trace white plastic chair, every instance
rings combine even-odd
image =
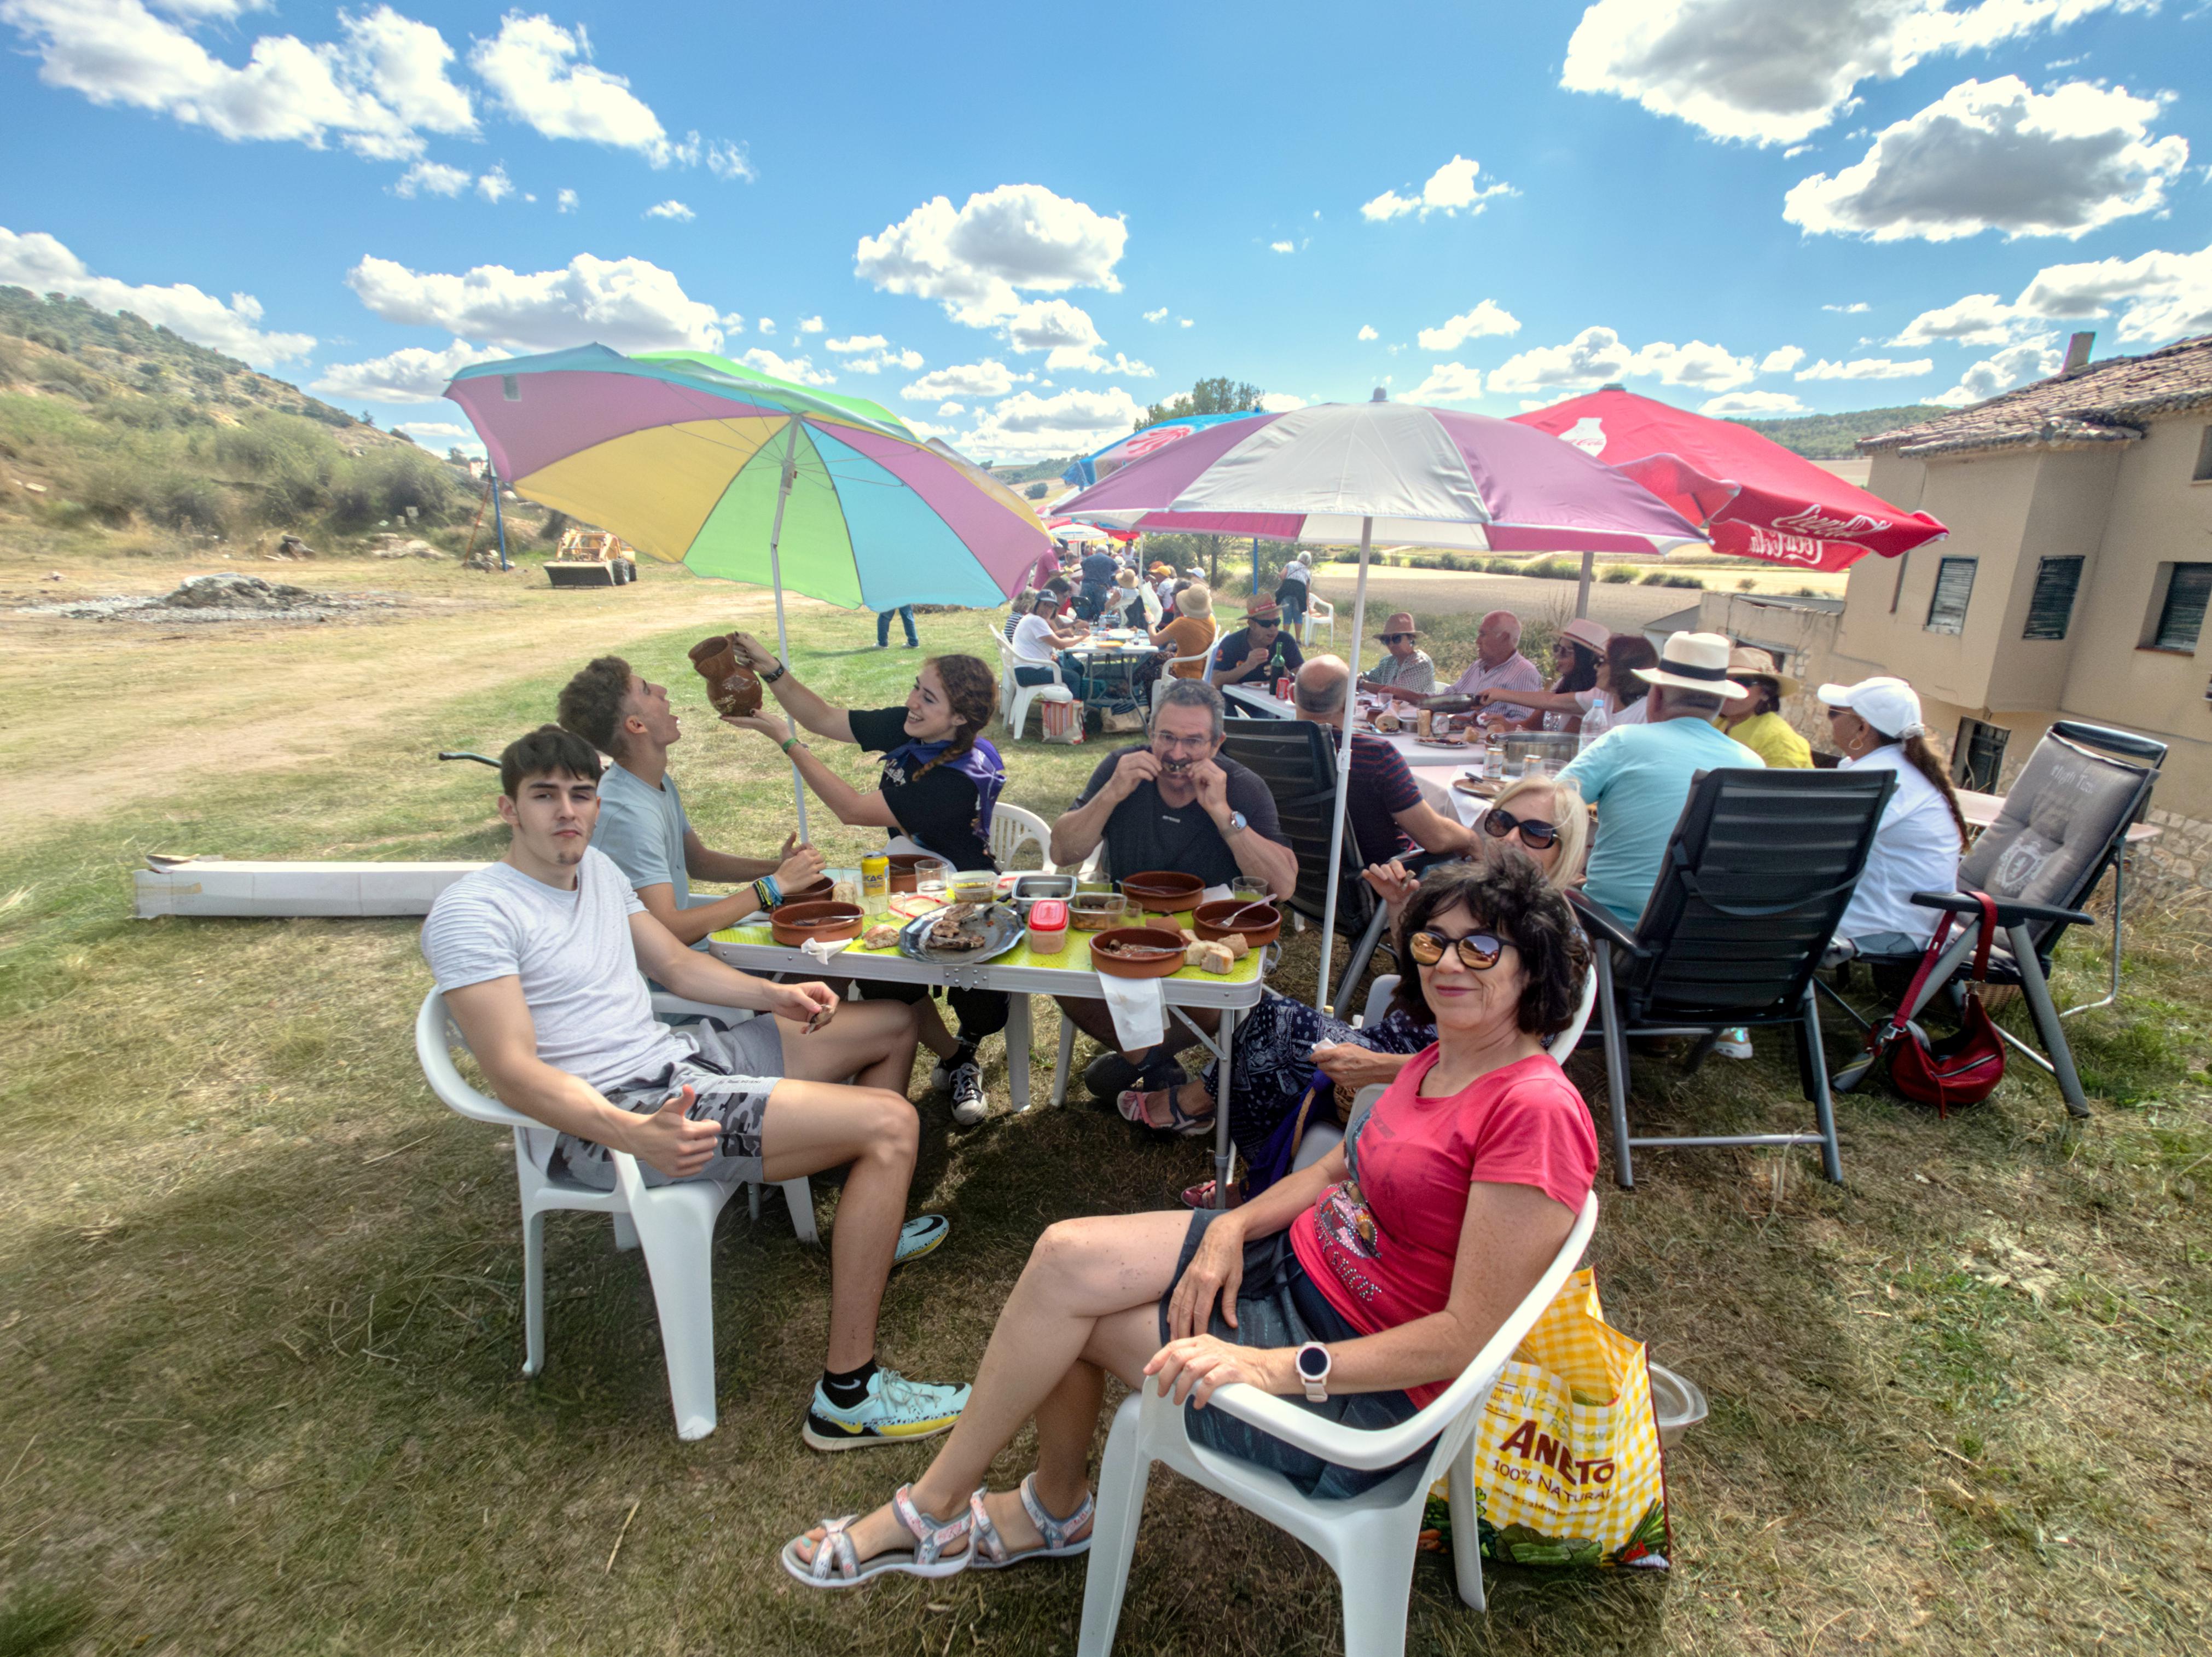
[[[512,1129],[523,1226],[526,1376],[544,1369],[544,1215],[557,1209],[609,1214],[617,1249],[642,1247],[654,1294],[678,1436],[688,1441],[711,1435],[716,1426],[711,1242],[715,1222],[737,1184],[699,1179],[649,1188],[629,1153],[610,1152],[617,1185],[609,1192],[546,1174],[532,1151],[550,1151],[555,1131],[475,1089],[459,1075],[450,1046],[465,1043],[449,1018],[442,995],[434,990],[424,998],[416,1025],[416,1047],[423,1074],[441,1101],[463,1117]],[[800,1241],[817,1241],[809,1181],[802,1178],[781,1183]],[[695,1003],[664,992],[654,996],[654,1012],[663,1015],[693,1013],[727,1018],[732,1009]]]
[[[1333,643],[1335,637],[1334,606],[1329,601],[1310,595],[1302,627],[1303,636],[1301,643],[1309,647],[1314,643],[1316,625],[1325,626]]]
[[[1592,1014],[1596,999],[1597,975],[1594,968],[1586,972],[1581,997],[1571,1023],[1547,1042],[1547,1051],[1562,1064],[1579,1041]],[[1293,1161],[1293,1171],[1301,1170],[1318,1161],[1345,1138],[1345,1130],[1332,1120],[1311,1122],[1301,1137]],[[1386,1016],[1401,979],[1401,974],[1377,975],[1370,985],[1363,1014],[1363,1026],[1371,1027]],[[1355,1118],[1381,1096],[1384,1087],[1376,1085],[1358,1090],[1352,1110]]]
[[[1340,1501],[1307,1498],[1280,1474],[1190,1443],[1182,1410],[1147,1382],[1119,1407],[1102,1462],[1078,1657],[1107,1657],[1114,1642],[1152,1464],[1160,1462],[1283,1529],[1318,1553],[1337,1575],[1342,1595],[1346,1657],[1394,1657],[1403,1653],[1412,1571],[1426,1492],[1448,1469],[1454,1558],[1460,1598],[1473,1610],[1485,1610],[1472,1443],[1487,1397],[1497,1376],[1573,1272],[1594,1230],[1599,1208],[1593,1191],[1559,1253],[1529,1294],[1457,1379],[1431,1404],[1393,1428],[1362,1430],[1332,1422],[1243,1384],[1225,1385],[1207,1404],[1339,1465],[1365,1470],[1385,1468],[1429,1446],[1427,1455],[1360,1496]]]
[[[1217,623],[1213,638],[1203,650],[1193,655],[1170,657],[1163,664],[1159,674],[1152,682],[1151,692],[1151,707],[1155,714],[1167,686],[1175,680],[1174,668],[1182,665],[1194,665],[1200,669],[1196,678],[1203,681],[1222,636],[1220,628]]]
[[[1024,731],[1030,705],[1036,701],[1066,703],[1076,699],[1063,681],[1061,667],[1056,658],[1049,667],[1054,678],[1050,684],[1023,685],[1018,682],[1014,672],[1018,667],[1034,667],[1045,665],[1017,658],[1010,643],[1001,642],[1000,654],[1001,715],[1010,740],[1019,740]]]
[[[1026,809],[1000,802],[994,806],[989,845],[994,857],[1002,869],[1009,867],[1014,856],[1032,842],[1039,847],[1042,873],[1058,873],[1050,859],[1050,829],[1042,818]]]

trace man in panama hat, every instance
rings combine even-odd
[[[1376,667],[1359,679],[1360,689],[1379,691],[1397,700],[1410,701],[1436,694],[1436,669],[1431,657],[1416,647],[1418,630],[1409,612],[1393,612],[1377,637],[1388,653]]]
[[[1677,632],[1667,639],[1658,667],[1635,670],[1651,687],[1646,722],[1613,728],[1561,771],[1561,781],[1572,779],[1596,813],[1596,837],[1588,861],[1587,894],[1632,926],[1640,916],[1661,868],[1665,849],[1698,771],[1723,768],[1764,768],[1759,754],[1722,733],[1711,722],[1727,700],[1747,695],[1747,688],[1729,678],[1730,640],[1717,633]]]

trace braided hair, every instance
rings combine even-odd
[[[998,689],[995,678],[985,663],[972,655],[957,654],[930,657],[922,664],[925,668],[934,668],[945,690],[947,703],[959,722],[947,750],[917,768],[912,777],[917,779],[944,762],[970,752],[975,740],[998,711]]]

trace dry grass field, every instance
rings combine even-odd
[[[643,1264],[581,1215],[549,1226],[550,1368],[520,1377],[520,1246],[507,1142],[441,1109],[416,1072],[410,1026],[427,980],[410,921],[132,921],[128,871],[151,849],[309,857],[496,856],[489,772],[434,761],[438,747],[490,749],[548,715],[556,685],[588,655],[615,649],[700,709],[683,649],[709,629],[768,624],[765,595],[653,569],[635,588],[579,594],[441,565],[341,560],[258,574],[399,600],[368,622],[192,627],[27,617],[16,606],[70,594],[166,590],[187,567],[175,561],[0,548],[0,1108],[9,1187],[0,1237],[0,1654],[1016,1653],[1070,1657],[1083,1577],[1057,1567],[818,1597],[787,1582],[773,1552],[805,1523],[880,1501],[927,1453],[817,1457],[798,1438],[827,1311],[827,1258],[797,1244],[774,1200],[756,1225],[734,1204],[716,1244],[719,1432],[693,1445],[674,1438]],[[1594,1258],[1609,1313],[1711,1393],[1714,1416],[1670,1461],[1675,1569],[1630,1578],[1496,1571],[1486,1617],[1466,1613],[1438,1557],[1415,1570],[1411,1650],[1450,1654],[2202,1653],[2212,1611],[2211,1015],[2197,917],[2166,913],[2131,933],[2124,1005],[2074,1022],[2095,1117],[2070,1131],[2053,1089],[2017,1072],[1987,1107],[1942,1124],[1874,1090],[1839,1102],[1846,1183],[1830,1187],[1803,1154],[1652,1154],[1632,1194],[1607,1185]],[[945,1101],[917,1089],[926,1144],[914,1199],[952,1216],[951,1242],[893,1282],[882,1325],[885,1358],[930,1378],[967,1375],[1034,1236],[1058,1216],[1167,1205],[1200,1161],[1083,1104],[955,1130]],[[1280,1535],[1165,1474],[1154,1480],[1119,1648],[1144,1653],[1328,1653],[1340,1647],[1328,1573]],[[788,777],[702,715],[675,757],[696,823],[717,844],[768,845],[788,826]],[[1639,1115],[1670,1128],[1804,1117],[1787,1052],[1768,1042],[1750,1063],[1635,1067]],[[882,706],[902,691],[912,658],[874,650],[872,618],[801,603],[793,612],[798,669],[836,700]],[[1055,814],[1100,750],[1016,747],[1009,800]],[[2096,939],[2076,937],[2060,958],[2072,1000],[2104,972]],[[926,649],[967,647],[982,618],[923,617]],[[1310,935],[1285,958],[1281,982],[1310,987]],[[834,862],[860,845],[815,815]],[[1032,1056],[1048,1067],[1057,1026],[1044,1014]],[[1570,1072],[1599,1098],[1602,1070],[1584,1054]]]

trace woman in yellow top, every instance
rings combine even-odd
[[[1169,670],[1176,678],[1204,679],[1218,631],[1212,616],[1211,590],[1202,583],[1194,583],[1176,594],[1177,615],[1150,635],[1152,644],[1170,649],[1175,658],[1194,658],[1176,662]]]
[[[1729,677],[1747,686],[1747,695],[1724,702],[1718,722],[1726,734],[1759,753],[1770,769],[1809,769],[1813,764],[1809,742],[1783,718],[1778,710],[1781,699],[1798,688],[1796,680],[1781,673],[1771,652],[1754,647],[1736,647],[1730,655]]]

